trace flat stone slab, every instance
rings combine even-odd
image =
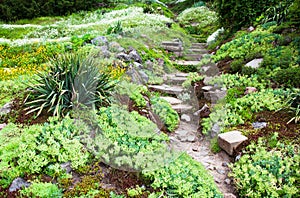
[[[218,143],[221,148],[226,151],[229,155],[233,155],[234,150],[242,143],[248,139],[246,136],[242,135],[243,134],[239,131],[231,131],[229,132],[223,133],[218,135]]]
[[[205,43],[192,43],[192,47],[200,47],[204,48],[208,45]]]
[[[262,63],[263,59],[264,58],[258,58],[260,59],[255,59],[247,63],[246,66],[256,69],[259,68],[261,63]]]
[[[180,85],[185,81],[187,80],[187,77],[182,77],[174,75],[168,75],[166,76],[167,80],[166,81],[170,84],[175,84]]]
[[[159,97],[165,100],[171,104],[172,105],[177,105],[182,103],[182,101],[176,98],[172,97]]]
[[[201,54],[188,54],[184,55],[185,60],[192,61],[198,61],[202,59],[203,55]]]
[[[183,90],[184,89],[180,86],[176,86],[162,85],[149,85],[148,88],[153,90],[169,94],[176,94],[174,95],[180,94]]]
[[[179,61],[175,61],[175,64],[185,66],[193,65],[197,65],[201,62],[199,61],[187,61],[177,60]]]
[[[193,109],[193,106],[188,105],[184,104],[179,104],[177,105],[172,105],[172,107],[177,113],[181,114],[182,113],[190,110]]]
[[[191,48],[187,50],[189,51],[187,52],[191,52],[201,54],[206,54],[209,52],[205,49],[199,48]]]
[[[201,88],[202,90],[207,92],[208,91],[212,90],[213,88],[213,86],[207,85],[208,86],[204,86]]]
[[[178,77],[188,77],[190,75],[187,73],[176,73],[175,76]]]
[[[161,43],[164,47],[165,45],[172,46],[182,46],[182,43],[180,42],[164,41]]]

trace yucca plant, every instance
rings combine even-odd
[[[37,117],[45,110],[54,114],[52,116],[63,116],[72,108],[78,107],[82,105],[94,108],[109,103],[110,90],[114,87],[114,82],[112,82],[107,74],[100,73],[98,65],[92,57],[82,53],[78,54],[72,53],[65,53],[51,60],[51,65],[48,73],[42,72],[38,73],[36,82],[30,85],[30,93],[26,100],[27,110],[27,114],[34,112],[37,112]]]

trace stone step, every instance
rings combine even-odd
[[[189,51],[187,52],[192,53],[206,54],[209,52],[205,49],[191,48],[187,50]]]
[[[205,43],[192,43],[192,47],[197,48],[195,47],[202,48],[206,48],[207,44]]]
[[[174,97],[159,97],[165,100],[171,104],[172,105],[177,105],[182,103],[183,101],[180,100]]]
[[[168,94],[177,95],[179,94],[184,90],[183,87],[179,86],[171,86],[163,84],[164,85],[150,85],[147,87],[151,90],[161,92]]]
[[[201,54],[186,54],[185,56],[184,54],[184,59],[188,61],[198,61],[202,59],[203,55]]]
[[[179,114],[181,114],[185,112],[189,111],[193,109],[193,106],[192,106],[185,104],[178,104],[176,105],[172,105],[172,108]]]
[[[164,49],[169,51],[176,52],[182,52],[183,51],[183,47],[179,46],[163,46]]]
[[[166,84],[177,85],[181,85],[185,80],[186,82],[187,77],[176,76],[175,74],[168,74],[166,75],[165,76],[165,80]]]
[[[178,60],[177,62],[176,60],[174,64],[184,66],[197,65],[201,62],[199,61],[186,61]]]
[[[182,43],[180,42],[165,41],[164,41],[160,44],[163,46],[178,46],[182,47]]]
[[[188,77],[189,75],[189,73],[181,73],[179,72],[174,75],[177,77]]]

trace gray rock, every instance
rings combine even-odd
[[[250,32],[251,32],[255,30],[256,29],[252,26],[251,26],[246,30]]]
[[[109,51],[107,46],[101,46],[100,49],[99,56],[105,58],[110,58],[111,56],[111,55],[110,51]]]
[[[141,80],[142,78],[143,83],[148,83],[149,79],[148,75],[144,72],[144,71],[140,70],[138,72],[140,76]]]
[[[221,169],[216,169],[216,170],[219,174],[224,175],[225,173],[225,171]]]
[[[263,59],[264,58],[257,58],[259,59],[255,59],[247,63],[246,66],[249,67],[256,69],[259,68],[261,63],[262,63]]]
[[[72,171],[71,164],[70,162],[65,162],[67,163],[63,163],[60,165],[62,169],[66,171],[66,173],[70,173]]]
[[[121,53],[119,52],[124,52],[125,50],[119,43],[115,42],[111,42],[110,44],[109,42],[109,50],[112,52]]]
[[[227,162],[223,162],[222,165],[224,167],[228,167],[228,163]]]
[[[25,188],[29,187],[31,184],[22,178],[18,177],[16,179],[15,178],[9,188],[9,192],[13,192],[21,189],[24,187]]]
[[[220,127],[218,123],[214,123],[214,124],[211,130],[211,136],[212,138],[219,134],[221,129],[220,128]]]
[[[142,60],[140,56],[136,50],[132,50],[129,54],[130,61],[131,60],[132,60],[139,63],[142,63]]]
[[[218,135],[218,143],[221,148],[226,151],[229,155],[233,155],[234,150],[241,144],[248,139],[248,138],[243,135],[242,135],[240,131],[232,131],[228,132],[221,134]]]
[[[4,123],[2,124],[0,124],[0,130],[1,130],[8,124]]]
[[[108,45],[108,41],[106,37],[104,36],[99,36],[91,40],[91,43],[94,45],[99,46]]]
[[[231,180],[228,178],[224,180],[225,184],[230,185],[231,184]]]
[[[183,114],[181,117],[182,122],[183,121],[190,122],[191,120],[190,116],[186,114]]]
[[[225,193],[224,196],[224,198],[236,198],[236,196],[234,194],[230,193]]]
[[[153,68],[153,62],[149,60],[148,59],[145,63],[146,67],[148,70],[152,70]]]
[[[265,122],[256,122],[252,123],[253,128],[255,129],[259,129],[267,127],[267,123]]]
[[[135,68],[139,69],[143,69],[143,65],[137,62],[134,62],[133,64]]]
[[[117,59],[122,60],[126,62],[130,62],[131,58],[130,60],[129,54],[128,56],[126,53],[120,52],[122,53],[118,53],[116,56]]]
[[[257,89],[254,87],[246,87],[246,89],[244,93],[246,95],[252,93],[257,92]]]
[[[4,115],[10,113],[12,105],[12,102],[10,102],[6,103],[1,109],[0,107],[0,115]]]
[[[132,68],[133,69],[128,69],[130,70],[126,71],[126,74],[130,77],[132,82],[138,84],[143,84],[143,79],[142,79],[140,74],[136,69]]]
[[[167,97],[159,97],[165,100],[172,105],[175,105],[180,104],[184,101],[182,101],[176,98],[172,97],[171,97],[165,96]]]
[[[215,104],[215,102],[216,104],[218,100],[223,99],[226,95],[227,91],[226,90],[222,90],[221,88],[221,90],[217,89],[218,90],[212,91],[204,92],[204,98],[211,101],[211,103]]]

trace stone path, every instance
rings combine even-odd
[[[171,96],[164,96],[162,98],[169,102],[172,106],[179,114],[181,118],[180,124],[178,128],[174,133],[170,135],[171,147],[179,151],[185,151],[192,157],[199,162],[203,164],[213,177],[221,192],[227,197],[236,197],[233,195],[235,191],[231,181],[227,176],[229,169],[227,165],[231,160],[224,150],[214,155],[210,150],[210,141],[201,137],[197,130],[199,126],[199,117],[195,116],[195,112],[200,109],[197,105],[187,104],[177,98],[177,96],[185,91],[181,85],[186,79],[188,74],[184,73],[176,73],[174,74],[166,74],[164,81],[166,83],[160,86],[154,85],[149,86],[150,90],[157,91],[167,94],[171,94]],[[193,43],[187,54],[185,55],[178,51],[179,45],[182,49],[182,44],[177,41],[175,43],[171,42],[163,42],[164,47],[169,50],[176,46],[176,52],[186,59],[185,60],[175,61],[175,64],[186,65],[198,65],[204,54],[207,54],[206,44],[200,43]],[[213,104],[218,99],[226,94],[226,90],[211,86],[203,87],[206,99],[210,99]],[[211,78],[216,75],[218,75],[218,70],[215,64],[209,63],[203,67],[202,73]]]

